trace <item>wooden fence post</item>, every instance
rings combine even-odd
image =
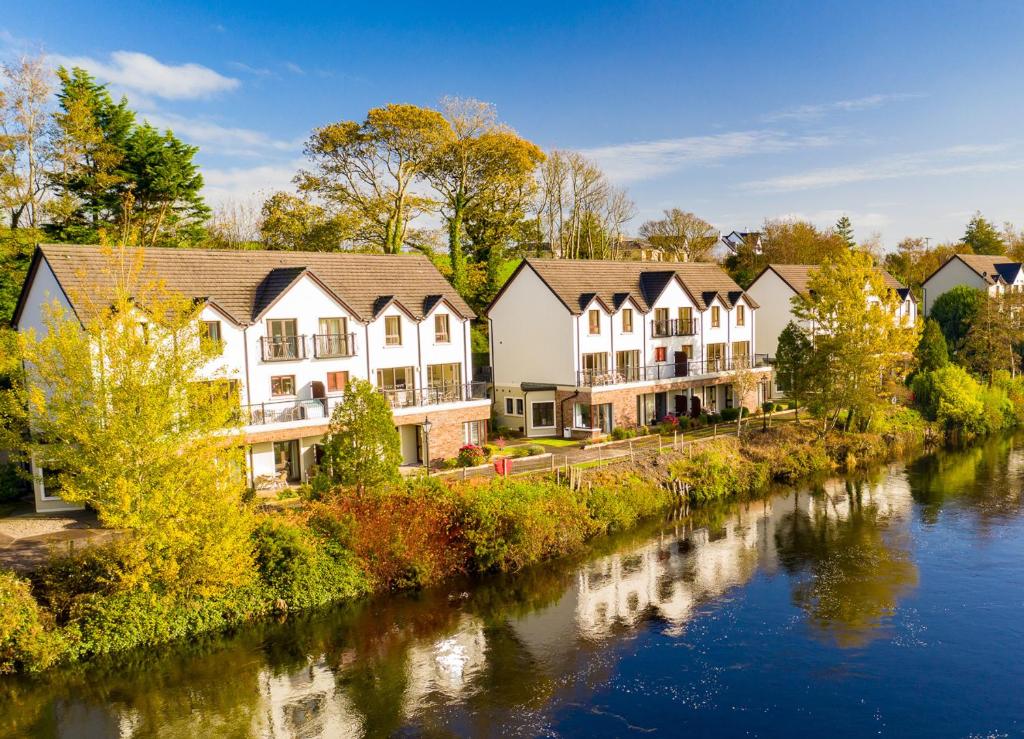
[[[717,428],[718,424],[716,422],[713,427],[713,438],[717,437]]]
[[[628,446],[629,444],[629,450],[631,462],[635,462],[635,458],[632,439],[629,439]]]

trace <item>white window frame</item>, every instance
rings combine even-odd
[[[505,416],[522,416],[524,412],[523,398],[516,396],[505,396]]]
[[[555,403],[552,399],[547,401],[531,401],[531,413],[530,417],[531,427],[534,429],[552,429],[556,428],[557,419],[555,413]],[[545,426],[536,425],[535,420],[537,416],[536,411],[536,407],[539,405],[550,405],[552,410],[552,421],[551,425]]]
[[[629,308],[624,308],[622,311],[622,334],[633,334],[635,329],[635,318],[633,309]],[[629,329],[626,328],[626,317],[628,313],[629,319]]]
[[[435,344],[451,344],[451,324],[450,315],[446,313],[439,313],[434,315],[434,322]],[[443,322],[444,329],[443,338],[438,329],[439,320]]]
[[[386,315],[384,318],[384,332],[385,346],[403,346],[403,333],[401,315]],[[388,333],[388,324],[391,319],[396,320],[398,329],[397,336],[397,341],[393,342],[389,340],[392,335]]]

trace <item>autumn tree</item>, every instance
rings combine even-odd
[[[855,422],[862,428],[866,428],[879,404],[890,396],[894,388],[906,375],[918,338],[919,329],[896,320],[899,300],[894,291],[890,290],[867,254],[845,250],[823,268],[813,271],[808,282],[808,290],[792,298],[795,317],[814,328],[812,365],[809,406],[822,420],[825,433],[833,428],[845,410],[847,428]]]
[[[42,223],[42,198],[48,184],[46,173],[51,152],[48,141],[48,128],[49,118],[48,103],[51,90],[50,76],[44,59],[24,57],[16,62],[0,66],[0,185],[0,205],[7,214],[10,228],[15,229],[24,226],[35,228]]]
[[[713,250],[719,239],[719,233],[708,223],[694,214],[677,208],[664,211],[664,218],[647,221],[640,226],[639,233],[653,245],[662,249],[675,260],[684,262],[709,261]]]
[[[544,156],[540,149],[498,122],[494,105],[470,99],[446,98],[442,102],[443,114],[449,128],[424,170],[425,179],[438,194],[441,202],[441,213],[447,227],[452,284],[461,293],[466,293],[467,281],[464,241],[468,219],[506,222],[512,225],[522,219],[535,190],[534,172]],[[486,262],[493,244],[476,243],[477,248]],[[488,236],[500,238],[506,234],[492,233]]]
[[[360,491],[397,480],[399,475],[398,469],[402,461],[399,437],[387,398],[365,380],[355,380],[347,386],[343,400],[337,404],[331,418],[328,433],[324,440],[324,455],[318,476],[317,487],[323,487],[325,483],[356,488]]]
[[[216,364],[220,349],[201,337],[198,305],[191,299],[169,291],[147,270],[140,251],[120,245],[106,250],[106,263],[87,288],[72,296],[74,314],[55,302],[44,309],[44,331],[22,335],[21,349],[26,369],[26,399],[32,434],[27,450],[47,471],[45,483],[60,490],[62,499],[94,508],[103,526],[121,531],[119,585],[202,595],[245,582],[251,573],[250,533],[253,517],[243,502],[244,485],[238,392]]]
[[[995,226],[984,218],[980,212],[976,212],[969,222],[964,235],[961,239],[961,243],[977,254],[996,255],[1005,255],[1006,247],[1002,235]]]
[[[364,122],[344,121],[316,129],[304,147],[311,168],[300,171],[295,179],[300,191],[318,198],[331,215],[351,216],[358,226],[354,236],[357,243],[388,254],[399,253],[405,244],[410,221],[431,205],[430,197],[414,188],[438,147],[446,141],[449,127],[441,112],[409,104],[390,104],[369,111]]]
[[[804,221],[768,220],[763,225],[759,249],[752,244],[744,244],[726,260],[726,267],[735,280],[742,285],[748,285],[767,264],[803,264],[818,265],[829,261],[849,250],[842,238],[832,231],[822,231],[810,223]]]
[[[599,167],[579,153],[555,150],[549,154],[539,170],[540,190],[536,210],[542,236],[547,240],[553,254],[563,258],[610,258],[614,252],[614,247],[622,237],[624,225],[635,215],[635,206],[624,191],[612,185]]]
[[[901,240],[896,246],[895,250],[885,255],[883,265],[890,274],[909,287],[920,297],[923,282],[953,255],[967,251],[963,245],[958,243],[942,243],[931,247],[925,237],[908,237]]]

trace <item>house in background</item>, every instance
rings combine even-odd
[[[721,238],[721,242],[728,250],[732,254],[737,254],[742,248],[747,247],[751,248],[752,253],[758,255],[762,253],[761,239],[763,233],[754,231],[746,232],[740,232],[735,230]]]
[[[791,321],[797,320],[793,312],[792,297],[807,294],[810,278],[817,265],[794,265],[770,264],[764,268],[751,284],[747,291],[762,307],[758,314],[756,338],[758,348],[773,358],[777,351],[779,335]],[[896,320],[914,325],[917,318],[917,304],[910,290],[883,269],[877,268],[888,286],[899,298]]]
[[[527,259],[519,266],[488,308],[496,424],[536,437],[559,435],[590,437],[610,432],[616,426],[627,427],[655,423],[671,413],[678,415],[760,403],[761,397],[738,398],[733,387],[735,369],[751,367],[768,379],[771,369],[758,361],[754,341],[758,305],[716,263],[649,263],[630,261]]]
[[[426,257],[418,255],[380,255],[263,251],[227,251],[151,248],[142,250],[146,277],[162,278],[170,289],[201,302],[205,332],[223,343],[221,365],[237,390],[243,414],[249,484],[267,478],[294,483],[304,480],[316,463],[323,434],[349,380],[368,379],[389,401],[400,436],[403,461],[406,465],[425,464],[428,445],[431,460],[455,456],[463,443],[485,441],[491,405],[486,383],[474,382],[469,325],[475,314]],[[94,300],[106,290],[113,297],[113,284],[102,280],[108,257],[96,246],[44,245],[37,248],[16,309],[14,321],[17,331],[44,330],[42,306],[55,300],[71,311],[80,310],[72,298],[89,289]],[[36,474],[36,504],[39,511],[66,507],[59,497],[46,492],[46,481]]]
[[[1024,290],[1024,271],[1021,264],[1002,256],[967,254],[955,254],[923,282],[923,299],[925,315],[929,314],[937,299],[953,288],[962,285],[985,291],[990,295],[997,295],[1007,290],[1014,291]]]

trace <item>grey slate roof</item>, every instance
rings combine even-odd
[[[700,310],[706,309],[716,295],[730,309],[742,295],[756,308],[756,304],[717,264],[705,263],[643,262],[629,261],[542,259],[528,259],[524,262],[534,270],[571,312],[578,315],[594,296],[608,305],[618,307],[628,293],[646,313],[672,279],[678,278]]]
[[[429,260],[423,255],[378,255],[343,253],[142,248],[144,276],[163,279],[168,288],[194,298],[213,302],[239,324],[250,324],[304,272],[319,281],[363,321],[373,320],[380,306],[394,298],[417,320],[422,319],[441,298],[446,299],[457,312],[468,318],[475,317],[471,309]],[[38,247],[70,299],[86,290],[113,293],[113,280],[105,271],[109,261],[99,246],[45,244]]]

